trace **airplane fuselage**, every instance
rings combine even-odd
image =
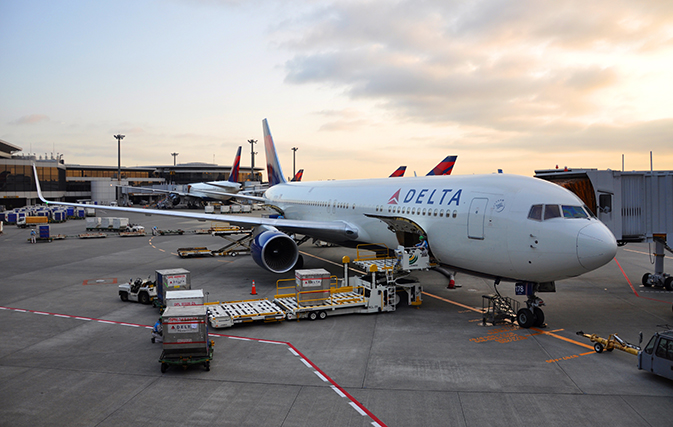
[[[557,206],[559,211],[582,209],[583,203],[577,196],[560,186],[534,178],[502,174],[487,175],[437,176],[410,178],[288,183],[276,185],[267,190],[265,197],[282,210],[287,219],[315,221],[343,221],[358,230],[356,239],[338,238],[331,234],[316,237],[341,245],[352,246],[361,243],[382,244],[394,249],[399,243],[398,237],[389,224],[417,230],[426,236],[433,255],[439,262],[448,266],[506,280],[546,282],[577,276],[592,270],[610,261],[616,253],[616,239],[600,221],[589,215],[577,217],[565,216],[535,219],[528,218],[533,205]]]

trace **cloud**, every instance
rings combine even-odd
[[[21,125],[31,125],[36,124],[42,122],[47,122],[51,119],[48,116],[40,114],[32,114],[27,116],[24,116],[14,121],[10,122],[10,124]]]
[[[573,0],[555,2],[487,0],[479,2],[442,1],[358,2],[338,2],[319,7],[278,29],[285,38],[281,45],[295,54],[285,65],[286,82],[294,84],[317,84],[342,89],[349,98],[373,101],[394,116],[425,123],[474,125],[505,131],[522,131],[556,121],[575,121],[582,127],[616,113],[619,106],[604,103],[608,94],[627,82],[630,73],[620,65],[620,56],[638,57],[644,50],[660,52],[671,48],[673,17],[673,7],[663,0],[644,8],[640,2],[626,1],[585,3]],[[340,128],[344,125],[332,124],[324,128]]]

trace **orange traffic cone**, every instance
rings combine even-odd
[[[251,296],[252,295],[257,295],[255,283],[254,279],[252,282]]]
[[[453,274],[452,276],[451,274],[449,284],[447,288],[450,289],[455,289],[455,282]]]

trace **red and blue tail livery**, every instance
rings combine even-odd
[[[389,177],[403,177],[406,170],[406,166],[400,166],[397,170],[392,173]]]
[[[301,180],[303,176],[304,170],[302,169],[300,169],[295,175],[292,179],[291,182],[301,182]]]
[[[448,156],[443,160],[429,172],[428,172],[426,176],[441,175],[450,175],[456,162],[457,156],[453,155],[454,156]]]
[[[238,183],[239,179],[240,162],[241,158],[241,151],[242,147],[240,146],[239,146],[237,151],[233,165],[228,180],[230,182]]]

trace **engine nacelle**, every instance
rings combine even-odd
[[[170,194],[169,197],[168,197],[171,202],[173,206],[177,206],[180,203],[181,199],[179,195],[177,194]]]
[[[299,255],[298,249],[294,240],[287,235],[275,229],[267,229],[256,236],[250,245],[251,253],[254,261],[261,267],[275,273],[285,273],[291,270],[297,262]]]

